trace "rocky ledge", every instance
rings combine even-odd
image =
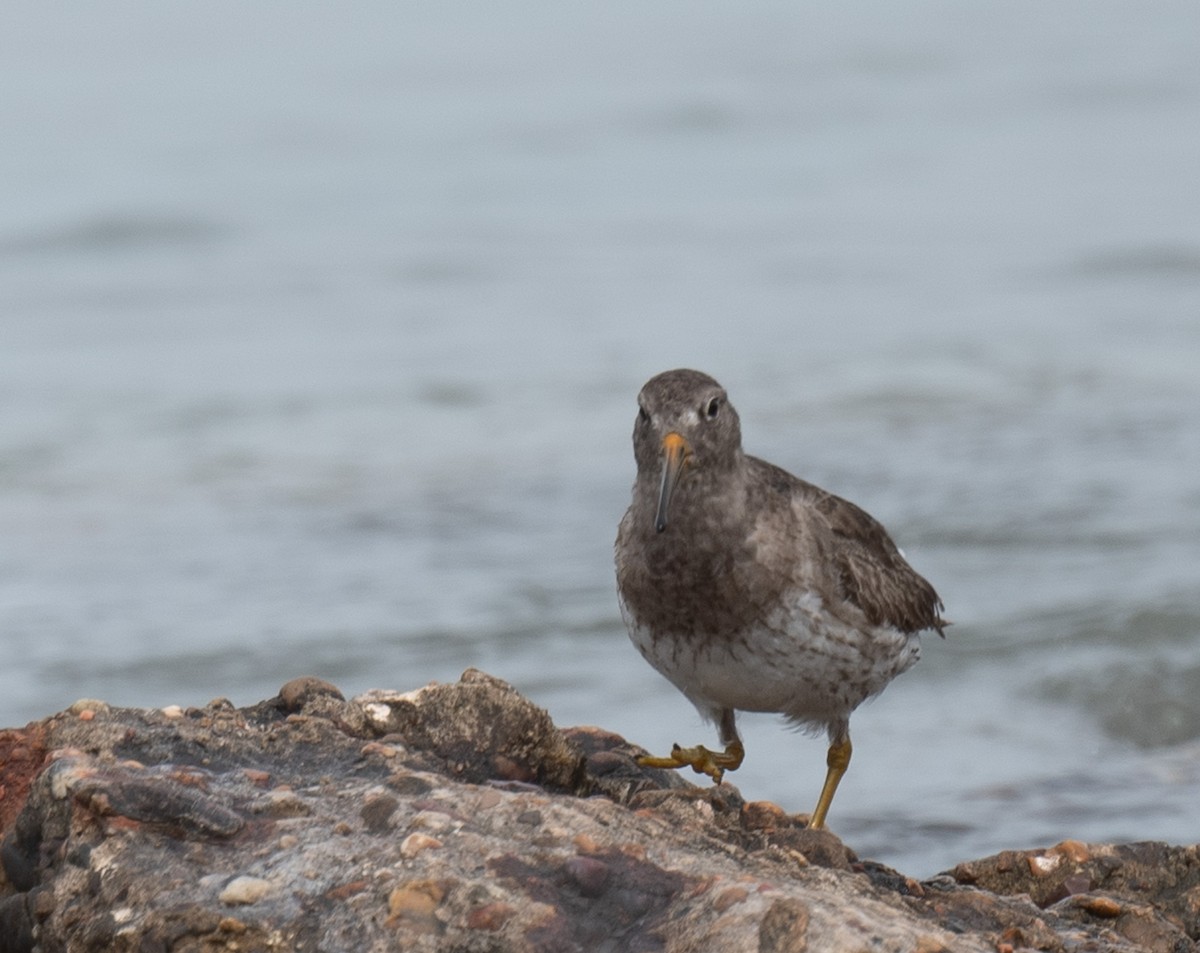
[[[313,678],[297,679],[268,701],[240,710],[223,699],[197,709],[117,709],[92,700],[19,730],[0,731],[0,953],[120,951],[461,951],[465,953],[639,951],[798,953],[805,950],[968,951],[1189,951],[1200,934],[1200,848],[1148,843],[1117,846],[1066,842],[1038,851],[1000,853],[921,883],[854,855],[831,833],[812,831],[771,803],[744,801],[732,785],[696,787],[674,773],[640,768],[623,738],[592,728],[557,729],[547,715],[504,682],[472,669],[456,684],[427,686],[408,693],[374,692],[346,701],[335,687]]]

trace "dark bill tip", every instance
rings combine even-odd
[[[673,494],[690,454],[690,448],[684,438],[673,430],[664,437],[662,443],[664,459],[663,466],[663,475],[655,521],[656,532],[661,533],[667,528],[668,522],[667,516]]]

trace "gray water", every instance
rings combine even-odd
[[[88,696],[128,705],[255,703],[295,674],[319,674],[350,692],[451,680],[472,664],[509,680],[565,724],[601,724],[653,750],[716,739],[629,645],[616,608],[610,549],[634,473],[629,437],[640,383],[663,368],[692,365],[719,377],[741,412],[747,449],[858,502],[880,518],[944,597],[953,628],[925,642],[925,660],[854,717],[855,758],[830,823],[860,853],[921,876],[985,852],[1063,840],[1200,840],[1200,4],[1181,2],[771,3],[736,4],[202,4],[6,5],[0,44],[0,725],[20,725]],[[824,746],[766,716],[744,716],[749,759],[733,779],[746,796],[809,811],[823,775]]]

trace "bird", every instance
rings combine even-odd
[[[931,584],[911,567],[883,526],[862,508],[743,451],[740,419],[724,388],[711,376],[692,369],[674,369],[655,375],[641,388],[632,438],[637,469],[630,505],[621,520],[614,549],[620,611],[632,641],[645,660],[677,688],[716,729],[722,749],[675,745],[668,757],[641,756],[640,766],[669,769],[690,767],[720,783],[725,773],[740,767],[746,754],[736,723],[738,711],[781,713],[795,727],[827,734],[826,776],[808,827],[825,829],[830,804],[852,758],[849,721],[853,710],[919,661],[922,632],[933,630],[944,637],[943,602]]]

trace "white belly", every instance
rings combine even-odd
[[[706,717],[715,718],[720,709],[781,713],[797,722],[815,727],[843,722],[863,700],[881,691],[896,676],[911,667],[920,656],[920,637],[885,627],[863,630],[842,623],[825,613],[819,597],[811,593],[801,596],[789,607],[753,630],[716,637],[655,637],[632,619],[623,603],[621,609],[634,644],[651,665],[676,686]]]

